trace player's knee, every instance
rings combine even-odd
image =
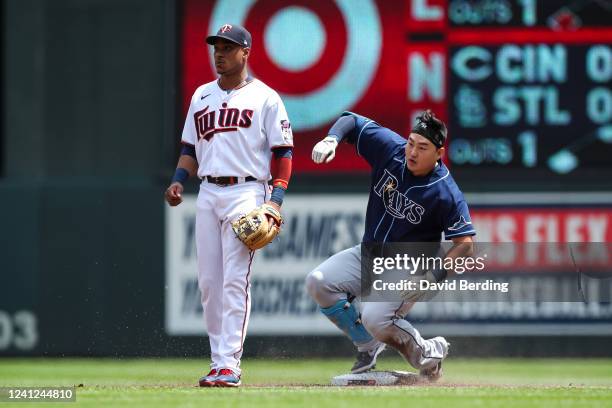
[[[338,301],[347,299],[347,294],[344,292],[335,290],[333,284],[325,278],[325,273],[318,269],[315,269],[306,276],[305,281],[306,291],[321,308],[327,308],[335,305]]]
[[[320,303],[319,299],[321,295],[324,290],[325,284],[324,275],[322,271],[315,269],[308,274],[305,279],[305,283],[306,289],[309,295],[318,303]]]

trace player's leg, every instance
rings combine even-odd
[[[352,369],[355,373],[369,370],[375,366],[378,354],[384,350],[384,345],[372,337],[361,323],[359,310],[355,302],[351,302],[360,292],[361,282],[360,245],[337,253],[328,259],[308,274],[306,278],[306,288],[310,295],[320,307],[321,312],[352,340],[358,350],[358,359]]]
[[[198,283],[201,294],[201,301],[204,313],[211,350],[211,369],[215,369],[220,361],[219,346],[221,339],[223,304],[222,292],[223,280],[222,249],[221,244],[221,231],[219,219],[215,212],[214,194],[211,190],[217,187],[203,183],[196,203],[196,240],[198,275]]]
[[[249,322],[251,302],[250,289],[251,272],[254,252],[249,250],[236,236],[231,227],[231,222],[240,216],[247,213],[264,202],[267,192],[267,187],[264,183],[248,182],[226,188],[223,201],[219,209],[222,214],[222,221],[221,226],[222,236],[224,277],[223,284],[223,315],[222,342],[220,346],[221,363],[224,368],[231,369],[235,375],[240,376],[240,362],[243,351],[243,345]]]
[[[436,337],[429,339],[424,339],[416,328],[404,318],[412,304],[393,302],[364,302],[362,309],[362,322],[369,332],[378,340],[385,343],[395,349],[415,368],[420,370],[422,374],[428,375],[435,372],[440,367],[441,363],[448,353],[449,343],[442,337]]]

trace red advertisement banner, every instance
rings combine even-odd
[[[505,209],[480,209],[472,211],[472,220],[478,232],[477,239],[481,242],[612,242],[612,210],[608,209],[589,208],[569,209]]]

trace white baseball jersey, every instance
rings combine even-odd
[[[270,163],[272,155],[271,148],[283,146],[293,146],[293,135],[285,108],[278,94],[272,89],[256,78],[241,87],[228,92],[220,88],[216,80],[201,86],[196,90],[192,98],[182,134],[182,142],[195,146],[196,155],[199,166],[197,173],[198,177],[211,176],[218,177],[223,176],[254,177],[258,180],[265,181],[270,179]]]

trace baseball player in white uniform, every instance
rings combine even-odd
[[[211,349],[211,371],[199,381],[200,386],[235,387],[241,384],[240,363],[250,310],[250,288],[251,270],[254,254],[236,237],[230,223],[265,202],[279,210],[290,178],[293,135],[286,110],[278,94],[262,82],[248,75],[247,63],[251,48],[251,35],[244,27],[226,23],[213,35],[206,38],[207,43],[214,46],[214,58],[218,79],[197,88],[191,100],[182,135],[183,147],[172,183],[166,191],[166,199],[172,207],[182,203],[183,181],[196,174],[201,181],[197,202],[196,225],[198,280]],[[268,185],[269,179],[273,180],[271,189]],[[271,176],[271,161],[274,169]]]

